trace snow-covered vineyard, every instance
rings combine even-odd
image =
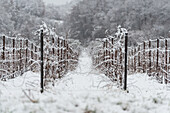
[[[170,0],[0,0],[0,113],[162,113],[170,113],[170,25]]]
[[[29,41],[16,38],[7,38],[6,40],[4,35],[2,40],[1,61],[1,70],[0,93],[0,112],[5,113],[20,113],[24,112],[33,113],[89,113],[122,113],[126,112],[131,113],[156,113],[160,112],[169,113],[170,109],[170,96],[169,71],[168,48],[159,48],[158,45],[156,49],[146,48],[144,45],[144,50],[140,51],[135,50],[134,53],[129,52],[128,57],[128,67],[127,86],[127,90],[123,90],[125,78],[124,74],[125,52],[124,45],[127,32],[126,29],[118,28],[118,31],[114,37],[110,36],[106,39],[93,41],[87,48],[77,47],[81,45],[74,41],[69,43],[65,38],[55,38],[57,35],[44,24],[39,36],[44,38],[44,47],[42,52],[44,53],[43,62],[44,62],[43,69],[44,75],[42,84],[42,79],[40,75],[40,69],[42,65],[40,51],[37,46]],[[156,51],[164,56],[153,58],[156,56],[153,55]],[[13,47],[8,47],[9,44],[11,39],[13,43]],[[41,94],[42,86],[40,89],[40,82],[44,87],[44,91]],[[161,69],[165,71],[160,70],[154,71],[156,69]],[[140,52],[145,54],[140,56]]]
[[[170,90],[168,85],[158,83],[155,78],[149,77],[145,74],[135,74],[128,76],[128,90],[124,92],[121,88],[117,88],[117,84],[111,82],[109,78],[94,69],[92,65],[92,60],[87,51],[88,50],[83,50],[79,58],[79,63],[77,69],[74,71],[69,72],[61,79],[55,81],[55,86],[46,89],[43,94],[40,93],[40,89],[39,85],[40,81],[40,73],[27,72],[22,76],[9,80],[5,82],[1,81],[0,84],[0,112],[3,113],[57,113],[161,113],[169,113],[170,109]]]

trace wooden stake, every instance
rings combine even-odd
[[[149,41],[149,76],[151,76],[151,49],[150,51],[151,47],[151,41]]]
[[[143,43],[143,73],[147,72],[146,71],[145,72],[146,68],[145,55],[145,40]]]
[[[168,76],[167,72],[168,72],[167,64],[168,60],[167,62],[168,58],[167,55],[168,57],[167,52],[167,47],[168,49],[167,44],[168,46],[167,41],[166,39],[165,41],[165,72],[166,70],[165,77],[165,83],[166,85],[168,81],[167,80],[167,74]]]

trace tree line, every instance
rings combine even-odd
[[[159,36],[166,37],[170,37],[170,26],[169,28],[170,22],[170,0],[73,0],[71,3],[61,6],[48,5],[44,4],[43,0],[0,0],[0,34],[5,34],[10,36],[17,35],[21,35],[22,37],[33,38],[34,36],[34,32],[39,26],[43,21],[47,23],[47,25],[51,27],[58,35],[63,35],[69,38],[78,39],[84,44],[88,42],[97,38],[104,38],[108,35],[114,35],[118,25],[120,25],[125,28],[129,30],[129,45],[134,45],[141,41],[161,37]]]
[[[42,20],[43,21],[49,24],[50,26],[55,27],[56,25],[56,20],[61,20],[61,17],[58,12],[58,7],[57,7],[53,5],[48,5],[44,4],[43,0],[0,0],[0,34],[5,34],[9,36],[16,36],[21,35],[19,36],[25,37],[30,39],[34,39],[34,32],[40,27],[38,26],[42,24]]]
[[[129,31],[129,35],[130,39],[129,43],[130,45],[134,45],[143,40],[156,38],[160,36],[164,37],[168,37],[170,35],[169,30],[170,32],[170,26],[169,28],[170,22],[170,1],[168,0],[81,0],[77,5],[72,8],[71,12],[68,16],[66,20],[66,24],[67,30],[69,30],[70,35],[68,35],[72,38],[79,39],[83,42],[86,42],[92,40],[96,38],[104,38],[109,34],[113,36],[118,25],[120,25],[123,27],[127,28]]]

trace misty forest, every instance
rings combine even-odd
[[[126,28],[130,33],[130,45],[133,45],[144,40],[152,39],[157,38],[161,36],[163,37],[167,37],[170,35],[169,31],[170,31],[169,25],[170,15],[169,16],[170,10],[170,4],[169,0],[108,0],[75,0],[68,4],[61,6],[49,5],[45,5],[42,0],[1,0],[0,6],[1,8],[0,28],[0,32],[6,34],[10,36],[15,36],[21,34],[22,37],[33,38],[33,33],[42,22],[43,21],[47,23],[50,27],[55,29],[56,33],[63,36],[68,35],[69,38],[79,39],[82,43],[93,40],[96,38],[105,38],[106,36],[105,30],[109,30],[109,34],[111,35],[115,32],[118,25]]]
[[[56,4],[44,2],[47,0],[0,0],[0,113],[91,113],[170,113],[170,20],[170,0],[72,0],[62,5],[56,5],[59,0],[52,0]]]

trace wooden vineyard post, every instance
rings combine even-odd
[[[128,33],[125,33],[125,68],[124,72],[125,70],[124,75],[124,90],[127,90],[127,59],[128,45]]]
[[[34,60],[37,61],[38,59],[37,50],[37,46],[33,46],[35,47],[34,52],[35,53],[34,56]],[[35,68],[37,68],[34,70],[39,71],[37,69],[38,67],[37,64]]]
[[[140,72],[140,65],[141,67],[140,60],[140,55],[141,57],[140,50],[140,44],[138,47],[138,72]]]
[[[108,68],[108,60],[107,62],[108,58],[108,40],[106,38],[106,53],[105,58],[106,56],[105,60],[106,64],[105,65],[106,68]]]
[[[168,52],[169,54],[169,62],[168,62],[170,65],[170,51]]]
[[[109,70],[109,76],[112,76],[113,72],[110,71],[111,67],[111,56],[110,43],[111,42],[109,38],[108,42],[109,40],[108,46],[108,50],[109,48],[108,53],[108,65],[107,63]]]
[[[159,39],[157,39],[157,53],[156,66],[157,74],[157,78],[159,75]]]
[[[66,41],[64,39],[64,47],[63,45],[64,50],[62,51],[64,51],[63,55],[64,63],[64,70],[66,70],[66,48],[65,50],[66,46]]]
[[[132,73],[134,73],[134,57],[133,59],[134,55],[134,48],[132,48],[131,53],[131,57],[132,55],[131,59],[131,63]]]
[[[22,55],[21,57],[22,53],[22,38],[20,41],[20,59],[19,57],[20,61],[20,69],[19,69],[21,72],[22,68]]]
[[[58,59],[58,78],[60,78],[60,62],[59,64],[60,60],[60,42],[59,37],[57,42],[59,43],[57,43],[58,49],[58,55],[57,53]]]
[[[25,63],[26,63],[25,66],[25,70],[27,70],[28,58],[28,39],[26,39],[26,54],[25,52],[26,56],[25,54],[26,59],[24,60],[26,60]]]
[[[68,47],[68,42],[66,45],[66,55],[67,63],[66,61],[67,68],[67,70],[69,66],[68,65],[68,59],[69,61],[68,54],[69,56]]]
[[[151,76],[151,41],[149,41],[149,76]]]
[[[52,39],[53,48],[52,49],[52,55],[54,59],[55,53],[54,44],[55,46],[54,36]],[[54,70],[54,65],[52,65],[52,73],[53,79],[55,79]]]
[[[33,54],[33,43],[31,43],[31,62],[30,67],[31,65],[31,71],[33,71],[33,61],[32,60],[34,59]]]
[[[104,66],[106,66],[106,42],[104,42],[104,47],[103,45],[104,49],[104,57],[103,62],[104,60]]]
[[[136,48],[134,48],[134,55],[133,53],[134,59],[134,64],[133,62],[134,66],[134,74],[136,71]]]
[[[154,49],[152,54],[153,56],[153,60],[152,58],[153,64],[152,63],[153,66],[152,71],[155,72],[155,70],[156,64],[155,66],[156,62],[155,58],[156,56],[156,52],[155,54],[156,51]]]
[[[111,50],[109,48],[109,69],[111,66]]]
[[[12,52],[13,56],[13,74],[12,78],[16,77],[15,76],[14,74],[15,70],[15,39],[13,39],[13,54]]]
[[[113,54],[114,51],[112,49],[112,55],[111,53],[112,57],[112,67],[114,64],[114,52]]]
[[[102,51],[103,49],[102,54],[102,59],[101,57],[102,61],[100,62],[104,62],[104,56],[105,58],[104,53],[105,55],[104,49],[105,43],[103,41],[103,47]],[[103,66],[102,65],[102,67],[103,67]]]
[[[40,82],[41,85],[41,89],[40,91],[42,94],[44,89],[43,84],[43,74],[44,76],[43,71],[43,30],[41,30],[40,39],[41,37],[41,75],[40,80],[41,78],[41,84]]]
[[[5,36],[3,36],[3,50],[2,59],[5,60]]]
[[[35,62],[37,59],[37,53],[36,55],[37,51],[37,46],[35,46],[35,48],[34,53],[35,51],[34,58]]]
[[[68,71],[68,64],[67,59],[68,61],[67,55],[68,51],[67,53],[67,41],[65,41],[65,67]]]
[[[114,65],[114,54],[113,51],[114,53],[113,48],[113,42],[114,44],[113,40],[114,41],[112,37],[112,51],[111,49],[112,55],[112,65]]]
[[[146,66],[144,65],[146,64],[145,59],[145,40],[143,43],[143,73],[145,73]]]
[[[0,58],[1,56],[3,61],[4,59],[5,61],[5,36],[1,37],[3,38],[2,42],[3,40],[3,47],[2,56],[1,55]],[[0,74],[0,79],[2,76],[2,71]],[[0,59],[1,61],[1,58]]]
[[[115,56],[116,68],[119,68],[118,67],[118,66],[117,63],[118,65],[117,58],[117,50],[115,50]],[[115,71],[115,80],[117,80],[117,69]]]
[[[165,75],[165,84],[167,84],[167,77],[168,73],[167,75],[168,70],[167,65],[167,59],[168,61],[167,57],[168,55],[167,54],[167,50],[168,46],[167,48],[168,43],[167,45],[167,39],[165,39],[165,72],[166,70]]]

